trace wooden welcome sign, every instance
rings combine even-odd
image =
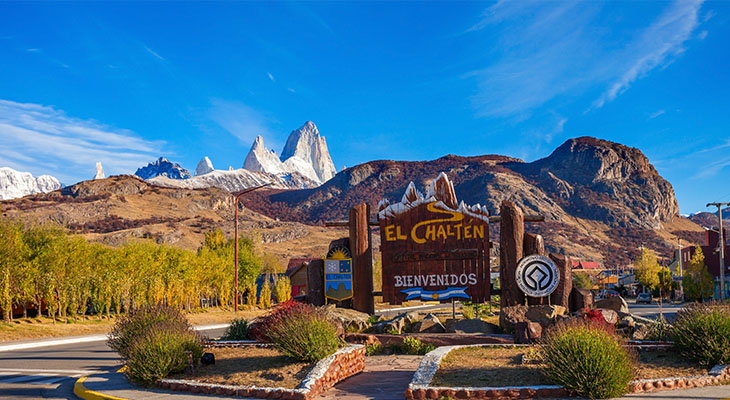
[[[445,174],[441,173],[432,183],[426,195],[421,194],[411,181],[400,203],[391,204],[386,200],[380,201],[378,216],[380,228],[382,260],[382,289],[384,302],[399,304],[406,300],[443,301],[459,298],[475,302],[482,302],[489,298],[490,290],[489,267],[489,221],[487,211],[479,205],[467,206],[463,202],[458,206],[453,186]]]

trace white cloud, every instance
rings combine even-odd
[[[478,89],[471,99],[478,115],[490,117],[526,117],[537,108],[562,97],[576,99],[591,89],[606,88],[591,107],[599,108],[629,89],[633,83],[653,70],[667,65],[682,53],[685,43],[698,25],[698,13],[703,0],[677,0],[667,6],[647,25],[639,28],[620,26],[602,10],[607,4],[596,2],[574,1],[557,2],[501,0],[485,10],[480,21],[467,30],[466,34],[483,36],[490,47],[484,50],[490,56],[488,66],[465,74],[466,79],[474,79]]]
[[[268,77],[272,82],[276,80],[275,79],[273,75],[269,72],[267,72],[267,75]]]
[[[594,107],[600,108],[607,102],[614,100],[617,96],[628,90],[632,83],[654,69],[671,62],[673,58],[684,51],[684,43],[690,38],[692,33],[698,25],[698,12],[704,0],[679,0],[674,2],[633,42],[626,49],[625,56],[629,57],[630,62],[624,66],[623,72],[594,103]]]
[[[115,129],[97,122],[70,117],[60,110],[42,105],[0,100],[0,165],[10,165],[14,168],[39,174],[49,174],[57,177],[67,184],[92,177],[96,161],[101,161],[109,174],[132,174],[137,168],[162,154],[164,142],[146,140],[127,130]]]
[[[270,131],[269,124],[273,121],[261,113],[251,107],[239,102],[219,99],[211,99],[212,108],[208,111],[208,117],[226,131],[241,141],[244,145],[251,145],[256,137],[260,135],[264,137],[267,147],[272,148],[272,145],[278,145]]]
[[[666,111],[663,109],[661,109],[654,112],[649,115],[649,119],[653,119],[658,117],[664,114],[665,114]]]
[[[165,58],[147,46],[145,44],[144,48],[147,52],[156,58],[160,60],[165,60]]]

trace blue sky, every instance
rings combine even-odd
[[[670,2],[437,2],[175,3],[0,3],[0,165],[38,174],[52,174],[68,184],[93,176],[95,161],[103,162],[107,174],[129,173],[159,156],[167,157],[192,170],[201,158],[209,155],[216,168],[240,167],[256,135],[262,134],[268,147],[280,152],[289,132],[312,119],[325,137],[337,169],[375,159],[428,160],[450,153],[459,155],[504,154],[531,161],[545,156],[568,138],[589,135],[640,148],[674,187],[682,213],[704,210],[708,201],[730,201],[730,47],[729,2],[684,1]]]

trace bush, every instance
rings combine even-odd
[[[628,384],[634,376],[636,357],[627,348],[623,347],[615,333],[606,329],[605,325],[587,319],[575,319],[558,325],[546,332],[541,348],[546,366],[545,373],[554,382],[561,385],[583,397],[594,398],[602,398],[619,397],[627,392]]]
[[[159,305],[153,305],[135,309],[119,317],[117,321],[109,334],[107,344],[124,359],[129,359],[132,345],[136,342],[138,338],[145,336],[149,330],[155,329],[155,326],[164,324],[164,326],[172,330],[181,331],[186,331],[190,330],[190,324],[181,312],[176,308]]]
[[[301,311],[304,305],[291,299],[283,303],[276,305],[270,313],[263,317],[255,319],[253,323],[249,324],[249,330],[252,332],[250,336],[259,341],[266,342],[271,342],[271,340],[267,334],[270,329],[272,323],[282,314],[289,314]]]
[[[259,307],[262,309],[268,309],[271,305],[271,288],[267,279],[262,285],[261,290],[259,294]]]
[[[155,327],[136,339],[130,349],[126,373],[133,380],[147,385],[159,379],[162,379],[173,373],[182,372],[189,363],[197,364],[202,354],[203,349],[202,338],[192,330],[181,330],[177,325],[166,323],[158,323]]]
[[[430,344],[426,344],[415,338],[411,337],[406,337],[400,345],[397,345],[395,350],[400,353],[404,354],[419,355],[423,355],[435,349],[435,346]]]
[[[644,338],[645,340],[654,341],[665,341],[670,339],[671,326],[666,320],[662,319],[657,319],[648,325],[648,330]]]
[[[228,327],[227,327],[223,337],[224,340],[246,340],[248,337],[249,326],[247,320],[243,318],[237,318],[232,321]]]
[[[678,312],[671,332],[671,336],[676,346],[682,355],[696,361],[704,366],[711,367],[718,364],[730,364],[730,302],[712,302],[708,303],[693,303]]]
[[[274,297],[277,303],[282,303],[290,299],[292,290],[290,278],[286,276],[280,276],[277,281],[274,288]]]
[[[584,320],[592,322],[606,330],[612,333],[615,333],[615,326],[609,323],[605,318],[603,314],[600,310],[594,309],[589,309],[584,312],[582,317]]]
[[[301,304],[276,313],[269,321],[269,326],[266,335],[277,348],[285,354],[300,361],[307,362],[316,362],[333,353],[342,346],[342,342],[337,333],[337,326],[329,320],[324,310],[310,305]]]

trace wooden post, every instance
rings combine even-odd
[[[572,262],[570,257],[559,255],[550,254],[549,257],[556,265],[559,271],[560,277],[560,281],[557,288],[550,296],[551,304],[560,305],[570,310],[570,295],[572,288]]]
[[[353,264],[353,297],[352,304],[354,309],[369,314],[374,314],[373,279],[372,251],[371,246],[371,233],[369,225],[369,217],[370,209],[369,205],[364,203],[351,208],[349,215],[349,241]]]
[[[320,259],[310,261],[310,262],[307,268],[307,299],[308,303],[317,306],[321,306],[325,304],[324,281],[324,261]]]
[[[525,233],[523,242],[524,250],[524,256],[535,255],[545,255],[544,246],[544,241],[542,236],[538,234],[530,233]],[[527,296],[528,305],[547,305],[549,300],[547,296],[538,298]]]
[[[524,295],[517,286],[515,276],[517,264],[523,256],[524,224],[524,215],[522,210],[513,203],[508,201],[503,201],[500,208],[501,219],[500,222],[500,253],[501,307],[503,308],[520,304],[524,304]]]

